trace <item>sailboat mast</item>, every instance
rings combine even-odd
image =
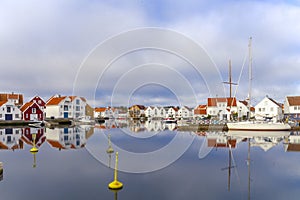
[[[248,102],[249,115],[248,117],[250,120],[250,116],[251,110],[250,112],[251,104],[251,100],[252,96],[251,98],[252,86],[252,48],[251,50],[252,46],[252,37],[250,37],[249,40],[248,48],[249,50],[249,73],[248,71],[249,75],[249,87]]]

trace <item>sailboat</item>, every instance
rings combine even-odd
[[[250,107],[251,97],[252,77],[252,62],[251,47],[252,37],[250,37],[249,40],[249,46],[248,44],[249,50],[249,97],[248,108],[249,112],[248,117],[248,121],[238,122],[228,122],[227,124],[228,130],[237,130],[256,131],[283,131],[290,130],[291,126],[288,123],[269,121],[270,122],[264,121],[250,121]]]

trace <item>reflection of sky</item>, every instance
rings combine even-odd
[[[37,167],[32,169],[33,157],[29,152],[30,146],[25,146],[25,150],[8,151],[0,150],[0,160],[4,166],[4,178],[0,183],[1,199],[10,200],[16,199],[33,200],[42,199],[46,200],[59,199],[113,199],[115,195],[107,189],[107,184],[113,179],[113,171],[93,158],[85,148],[66,151],[60,151],[51,148],[49,144],[43,144],[37,154]],[[241,142],[232,151],[235,168],[231,170],[231,192],[227,191],[228,171],[222,169],[228,167],[228,149],[224,148],[213,149],[204,159],[198,159],[198,153],[204,138],[197,136],[188,150],[175,162],[166,168],[150,173],[136,174],[120,172],[119,179],[124,183],[124,187],[118,194],[119,199],[170,199],[174,200],[185,199],[247,199],[247,188],[248,174],[246,162],[248,146],[247,142]],[[265,153],[260,147],[251,147],[251,199],[298,199],[300,193],[299,189],[300,177],[299,153],[286,153],[281,143]],[[175,136],[163,132],[152,137],[146,142],[140,139],[132,139],[138,150],[153,150],[156,144],[158,149],[163,145],[167,145]],[[112,133],[112,142],[125,147],[131,145],[131,137],[122,135],[116,128]],[[97,134],[102,134],[97,132],[88,139],[87,148],[96,142]],[[120,164],[125,161],[127,157],[119,157]],[[190,137],[188,132],[179,134],[188,134],[182,138]],[[107,148],[106,140],[103,144]],[[102,153],[107,156],[106,152]]]

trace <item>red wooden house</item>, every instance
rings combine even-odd
[[[30,101],[30,102],[37,103],[44,112],[46,104],[45,102],[41,97],[37,96],[33,97]]]
[[[44,113],[40,106],[36,103],[32,102],[28,102],[24,104],[20,109],[22,113],[22,120],[29,120],[33,121],[34,120],[43,121],[44,119]]]

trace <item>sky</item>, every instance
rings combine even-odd
[[[93,0],[46,0],[42,1],[32,0],[0,0],[0,92],[14,92],[24,94],[26,101],[35,95],[39,95],[46,100],[54,94],[85,96],[92,106],[129,106],[133,104],[156,105],[187,105],[193,107],[199,104],[206,103],[207,97],[217,97],[229,96],[229,86],[222,83],[228,81],[228,64],[230,59],[232,64],[232,80],[239,85],[233,87],[233,95],[240,100],[247,98],[249,91],[248,71],[249,61],[249,37],[251,37],[252,79],[251,97],[254,105],[267,95],[282,103],[287,95],[300,95],[299,69],[300,65],[300,1],[296,0],[235,1],[207,0],[164,0],[99,1]]]

